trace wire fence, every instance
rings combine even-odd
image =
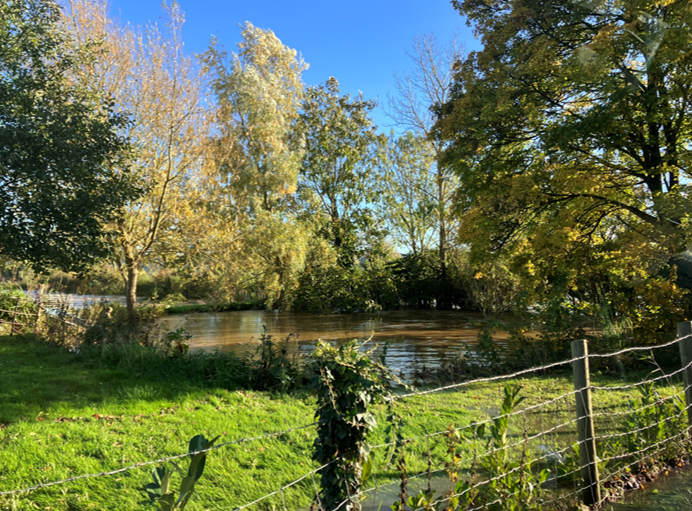
[[[346,495],[339,504],[327,509],[321,500],[322,476],[327,466],[354,462],[340,457],[306,472],[291,481],[278,483],[274,490],[238,506],[236,510],[277,508],[289,511],[287,503],[301,500],[285,498],[288,492],[296,491],[312,502],[311,509],[325,511],[386,508],[420,510],[462,509],[472,511],[519,502],[530,503],[537,509],[562,509],[579,501],[598,506],[621,495],[638,478],[647,477],[647,467],[657,464],[670,464],[688,452],[690,445],[690,398],[692,394],[692,357],[685,357],[686,349],[692,354],[692,335],[682,335],[672,341],[658,346],[629,348],[606,354],[584,354],[562,361],[511,373],[394,395],[389,404],[392,408],[423,404],[418,413],[426,413],[425,404],[431,395],[443,392],[457,396],[474,389],[491,388],[494,396],[501,391],[501,399],[496,402],[487,401],[472,411],[468,405],[459,407],[455,425],[422,434],[408,434],[405,425],[392,430],[390,440],[371,446],[369,458],[357,462],[372,467],[358,492]],[[661,367],[633,382],[616,385],[591,385],[588,361],[647,351],[653,361],[658,350],[680,346],[682,357],[681,368],[666,372]],[[189,452],[134,464],[113,470],[81,475],[0,492],[0,497],[23,494],[84,479],[105,477],[235,445],[278,437],[320,425],[314,422],[296,428],[229,441],[201,451]],[[536,399],[523,400],[520,384],[536,374],[544,378],[546,390]],[[549,371],[570,368],[573,372],[572,378],[564,372],[552,375]],[[573,384],[574,390],[564,390]]]
[[[75,476],[61,480],[51,482],[43,483],[28,487],[9,491],[0,491],[0,496],[5,496],[29,492],[53,486],[60,485],[83,479],[110,476],[136,469],[148,466],[161,464],[179,459],[193,456],[197,454],[209,452],[225,448],[229,446],[281,436],[316,426],[319,423],[315,422],[310,424],[278,432],[269,433],[264,435],[249,437],[222,443],[208,448],[160,458],[144,462],[140,462],[114,470]]]
[[[0,294],[0,335],[12,335],[27,333],[39,333],[59,344],[66,346],[78,344],[80,337],[86,329],[93,325],[92,315],[99,313],[98,308],[90,307],[77,307],[68,295],[49,293],[40,293],[29,295],[14,293]]]

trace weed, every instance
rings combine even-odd
[[[295,388],[297,384],[301,383],[301,368],[296,357],[289,357],[288,345],[295,338],[294,334],[289,334],[286,338],[276,341],[272,335],[267,334],[265,326],[259,340],[260,342],[253,357],[249,358],[246,362],[249,367],[249,386],[256,390],[276,390],[287,391]]]
[[[181,470],[177,463],[171,461],[169,466],[163,466],[153,469],[152,474],[154,482],[146,485],[145,489],[152,503],[156,503],[158,508],[163,511],[183,511],[187,505],[195,490],[196,483],[203,474],[206,462],[207,452],[198,452],[212,447],[218,437],[208,441],[203,435],[197,435],[191,439],[189,444],[190,464],[186,473]],[[182,479],[180,485],[179,495],[176,500],[175,491],[170,489],[171,477],[176,473],[180,475]]]

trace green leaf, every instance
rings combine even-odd
[[[183,478],[181,483],[180,490],[181,495],[189,492],[193,492],[195,484],[196,480],[193,476],[187,476]]]
[[[163,511],[173,511],[175,504],[175,497],[173,493],[168,494],[164,495],[157,501],[157,507]]]
[[[206,461],[207,454],[205,451],[204,453],[200,453],[193,456],[188,471],[188,476],[194,476],[195,481],[201,477],[203,473]],[[190,452],[211,448],[219,437],[219,435],[210,441],[206,441],[202,435],[198,435],[191,440],[190,445]]]
[[[373,456],[366,456],[363,462],[362,469],[362,477],[361,484],[365,484],[370,478],[372,474],[373,464]]]
[[[145,491],[146,491],[150,499],[154,502],[161,498],[163,493],[159,484],[157,483],[148,483],[145,487]]]

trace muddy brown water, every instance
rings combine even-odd
[[[259,343],[258,339],[266,325],[267,334],[278,340],[293,333],[288,349],[294,353],[305,354],[313,351],[319,339],[340,344],[352,339],[365,340],[372,337],[371,343],[381,348],[387,344],[386,362],[392,367],[409,373],[415,368],[431,368],[439,366],[445,358],[452,357],[468,349],[473,352],[483,317],[479,314],[458,312],[426,311],[415,310],[374,313],[320,315],[310,314],[277,313],[266,311],[250,311],[194,314],[183,316],[171,316],[163,318],[162,326],[169,331],[182,326],[193,336],[189,344],[194,349],[231,351],[240,354],[254,353]],[[501,344],[507,337],[506,333],[498,331],[493,338]]]

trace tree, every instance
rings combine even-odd
[[[83,270],[111,251],[113,239],[105,232],[104,225],[117,219],[124,203],[136,197],[138,192],[123,159],[129,148],[123,129],[127,126],[127,117],[115,112],[108,96],[90,86],[80,67],[91,58],[92,44],[78,45],[59,29],[60,8],[50,0],[24,0],[0,4],[0,255],[42,266],[52,265],[67,270]]]
[[[302,106],[298,130],[302,138],[304,149],[299,182],[299,191],[306,205],[314,204],[309,214],[323,220],[322,234],[336,250],[342,267],[351,267],[360,255],[358,246],[363,238],[367,238],[373,232],[373,220],[368,202],[374,200],[376,188],[375,168],[379,160],[378,150],[385,140],[376,134],[376,128],[370,116],[376,102],[365,100],[361,97],[340,96],[338,81],[332,77],[323,85],[308,88]]]
[[[97,86],[116,98],[115,108],[132,116],[133,122],[126,131],[135,148],[128,163],[147,190],[139,200],[130,202],[125,215],[111,227],[118,240],[118,264],[126,284],[127,307],[130,317],[134,321],[138,278],[144,264],[151,262],[154,254],[184,255],[191,231],[184,232],[183,227],[190,223],[184,217],[193,211],[190,204],[200,199],[204,191],[198,184],[203,180],[204,160],[211,131],[211,114],[206,104],[205,86],[201,66],[183,52],[181,33],[184,17],[176,2],[166,9],[166,24],[164,29],[151,25],[135,29],[130,26],[121,27],[107,15],[107,2],[99,0],[71,0],[67,25],[77,38],[103,40],[90,72]],[[195,223],[203,220],[197,209]]]
[[[308,67],[296,51],[283,45],[272,31],[259,29],[247,21],[242,30],[243,41],[239,45],[239,52],[229,55],[214,43],[205,55],[206,63],[213,75],[213,86],[218,105],[218,133],[215,144],[219,171],[227,184],[230,202],[227,212],[238,226],[243,248],[229,264],[241,265],[248,276],[245,287],[260,286],[269,307],[289,308],[292,294],[297,285],[297,275],[304,264],[309,238],[309,229],[299,222],[293,207],[302,152],[295,139],[294,125],[303,96],[302,72]]]
[[[458,0],[453,3],[483,39],[484,50],[470,54],[455,77],[454,97],[438,110],[443,117],[437,128],[450,145],[445,161],[457,170],[462,184],[459,207],[465,211],[464,227],[475,248],[485,253],[506,248],[520,254],[523,271],[539,280],[550,274],[577,293],[589,288],[592,299],[596,292],[594,286],[618,273],[625,279],[649,274],[671,255],[685,248],[689,240],[689,195],[692,89],[692,54],[689,40],[691,17],[687,4],[672,2],[548,2],[533,0],[488,3],[480,0]],[[577,278],[589,272],[578,288]]]
[[[408,249],[408,254],[418,256],[432,247],[439,223],[436,213],[438,203],[437,199],[439,190],[434,176],[429,172],[435,163],[429,142],[418,134],[408,131],[397,139],[392,135],[384,170],[381,185],[383,193],[379,202],[380,216],[387,219],[390,235],[395,243]]]
[[[456,235],[457,222],[452,212],[453,198],[458,182],[451,166],[442,159],[448,140],[435,136],[436,106],[445,104],[451,100],[454,72],[462,55],[462,50],[455,39],[445,47],[441,47],[433,34],[417,36],[414,41],[413,49],[408,55],[413,63],[413,71],[395,77],[395,86],[398,95],[389,98],[389,115],[401,126],[418,134],[426,140],[434,157],[428,170],[437,186],[434,200],[437,219],[437,242],[440,264],[442,291],[438,304],[439,308],[447,308],[451,306],[448,281],[448,254],[450,242]]]
[[[302,72],[308,68],[296,51],[284,46],[272,31],[259,29],[247,21],[241,32],[244,41],[239,44],[240,52],[232,54],[229,63],[227,53],[214,42],[206,55],[206,60],[214,75],[213,85],[219,104],[219,117],[222,134],[218,141],[225,156],[222,168],[235,190],[238,209],[250,214],[260,210],[271,211],[283,205],[282,200],[294,194],[302,151],[292,142],[292,125],[298,115],[298,109],[303,96]]]

